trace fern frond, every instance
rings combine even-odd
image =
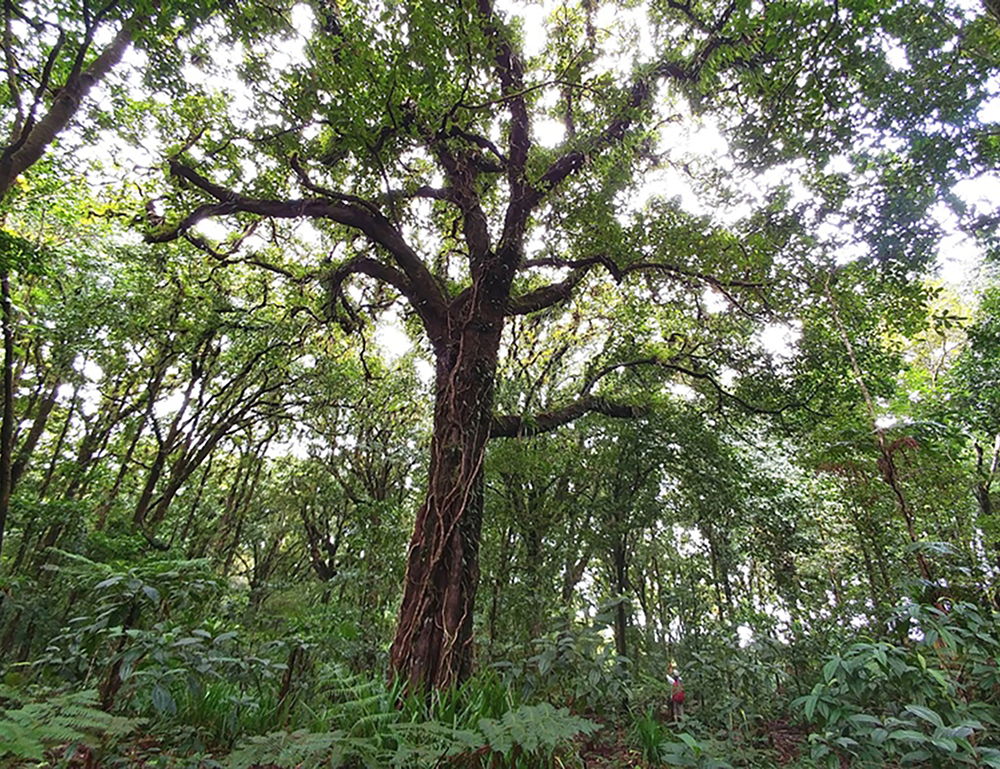
[[[46,749],[66,743],[77,743],[95,747],[106,740],[121,738],[141,724],[140,720],[111,715],[96,707],[97,697],[96,692],[86,691],[53,696],[44,701],[28,703],[20,707],[0,709],[0,757],[12,756],[19,759],[41,760]]]
[[[338,767],[342,765],[345,757],[342,748],[337,745],[343,742],[345,737],[344,732],[314,733],[301,730],[293,732],[275,732],[261,736],[252,737],[230,755],[226,764],[229,769],[246,769],[253,766],[262,765],[292,766],[310,769],[323,766]]]

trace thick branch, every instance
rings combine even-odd
[[[576,287],[589,271],[584,268],[573,271],[564,281],[543,286],[518,297],[512,297],[508,302],[505,314],[509,316],[530,314],[556,305],[568,300]]]
[[[532,187],[527,177],[527,161],[531,146],[530,133],[531,121],[527,103],[523,64],[514,49],[509,36],[498,26],[492,0],[478,0],[478,10],[484,22],[484,31],[496,44],[494,59],[503,97],[506,101],[510,114],[507,169],[510,198],[506,211],[499,250],[505,267],[512,270],[520,256],[521,244],[532,205],[528,202],[532,195]]]
[[[515,52],[508,36],[498,26],[492,0],[478,0],[478,9],[484,23],[484,32],[496,43],[494,58],[498,78],[511,115],[508,159],[506,163],[512,199],[518,200],[528,187],[525,171],[530,145],[530,119],[525,96],[523,64]]]
[[[70,77],[60,90],[48,111],[30,130],[25,126],[26,133],[15,147],[8,147],[0,160],[0,200],[5,196],[15,178],[36,163],[55,139],[66,127],[78,110],[84,98],[93,86],[105,77],[121,59],[131,41],[131,21],[124,23],[116,36],[94,61],[80,74]]]
[[[538,288],[520,297],[512,298],[508,304],[507,315],[522,315],[548,308],[569,299],[573,291],[592,267],[600,265],[607,269],[616,283],[620,283],[630,273],[662,272],[681,277],[695,279],[718,290],[736,307],[748,315],[754,315],[732,293],[731,288],[750,289],[760,292],[764,287],[764,283],[735,279],[725,279],[706,273],[663,262],[637,262],[620,268],[609,256],[597,256],[577,260],[570,260],[551,257],[529,260],[522,263],[521,269],[540,267],[570,268],[574,271],[565,280]]]
[[[415,305],[417,298],[412,285],[401,271],[370,257],[358,257],[348,261],[335,270],[330,277],[329,287],[334,293],[339,293],[342,285],[352,274],[363,274],[392,286]]]
[[[531,418],[511,415],[494,417],[491,428],[490,437],[528,437],[548,432],[567,424],[588,413],[599,413],[612,418],[636,418],[645,413],[645,408],[635,405],[614,403],[602,398],[591,396],[586,396],[560,409],[535,415]]]
[[[209,216],[242,212],[273,218],[324,218],[361,231],[373,243],[387,250],[406,279],[407,291],[403,292],[423,320],[444,315],[446,304],[445,297],[428,269],[389,220],[375,210],[353,202],[338,202],[323,198],[302,199],[286,201],[249,198],[216,184],[175,159],[170,159],[170,172],[217,200],[218,204],[202,206],[183,220],[175,229],[155,235],[153,239],[161,242],[174,239],[196,223]]]
[[[477,186],[478,169],[468,154],[458,155],[454,154],[447,144],[444,135],[439,135],[430,142],[431,148],[444,170],[450,185],[452,199],[461,208],[463,232],[469,252],[471,272],[475,280],[490,253],[491,243],[486,215],[482,207]]]

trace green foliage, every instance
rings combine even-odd
[[[429,700],[421,696],[403,694],[402,690],[368,678],[339,676],[333,671],[335,678],[324,685],[329,702],[315,720],[333,731],[318,732],[305,729],[275,732],[245,740],[231,755],[227,765],[236,769],[262,764],[347,767],[378,767],[469,766],[521,768],[555,766],[556,757],[566,755],[567,747],[574,737],[595,733],[597,725],[547,703],[512,706],[507,689],[496,679],[489,676],[471,679],[459,690],[434,692]]]
[[[902,630],[919,637],[901,646],[884,641],[855,643],[841,654],[832,655],[823,666],[821,679],[810,692],[793,703],[817,730],[810,736],[814,761],[833,767],[847,756],[866,765],[882,765],[894,761],[942,766],[973,765],[1000,766],[1000,753],[995,729],[1000,721],[1000,681],[995,657],[1000,641],[995,615],[985,615],[974,605],[956,603],[947,612],[934,606],[910,605],[902,615]]]
[[[489,749],[487,760],[492,761],[494,755],[502,758],[501,765],[513,766],[548,766],[558,746],[580,734],[590,735],[598,728],[596,724],[570,714],[566,708],[557,709],[547,702],[536,705],[523,705],[506,713],[499,719],[479,719],[478,728],[485,737]]]
[[[730,769],[743,766],[767,768],[784,764],[788,756],[782,756],[772,749],[772,736],[766,729],[780,726],[774,723],[761,730],[742,729],[720,730],[707,726],[696,717],[687,716],[679,722],[667,724],[652,710],[648,710],[633,719],[630,726],[630,737],[648,767],[701,767],[705,769]]]
[[[127,724],[97,710],[148,718],[148,738],[132,747],[177,763],[219,762],[238,743],[232,764],[530,767],[571,764],[590,712],[621,724],[627,709],[647,712],[631,726],[649,764],[707,766],[761,764],[768,725],[788,721],[790,699],[811,724],[814,761],[995,764],[1000,683],[993,597],[1000,526],[992,505],[1000,405],[1000,294],[988,287],[963,343],[961,313],[934,306],[943,292],[919,279],[941,239],[944,206],[969,220],[954,183],[995,172],[1000,143],[990,119],[1000,46],[997,24],[963,2],[652,2],[476,3],[438,0],[118,3],[6,2],[0,125],[8,161],[57,103],[74,107],[1,201],[0,270],[11,278],[14,490],[0,570],[0,666],[34,693],[58,681],[79,693],[11,700],[0,726],[11,759],[44,760],[43,750],[117,739]],[[480,521],[484,553],[474,656],[483,671],[460,688],[410,696],[382,679],[409,553],[406,541],[426,486],[429,441],[438,372],[485,339],[503,340],[453,383],[480,376],[493,413],[519,418],[526,434],[494,441],[469,491],[468,585],[474,585]],[[61,88],[126,24],[133,36],[124,77],[116,69],[77,105]],[[920,554],[934,569],[917,587],[932,599],[946,589],[956,601],[892,612]],[[681,670],[689,693],[687,715],[675,729],[661,724],[666,669]],[[227,190],[216,194],[135,162],[154,167],[168,157]],[[592,414],[545,436],[526,435],[581,403],[631,419]],[[877,434],[894,447],[898,484],[891,490],[873,431],[885,416],[899,421]],[[403,330],[411,349],[387,352],[383,333]],[[913,515],[915,536],[901,537],[901,509]],[[703,151],[702,137],[719,131],[719,151]],[[995,241],[993,211],[977,229]],[[787,346],[763,341],[784,329]]]
[[[512,687],[519,687],[521,699],[538,698],[563,703],[580,710],[593,710],[616,709],[626,702],[631,693],[631,680],[628,659],[617,655],[613,646],[601,632],[607,627],[608,617],[593,624],[554,632],[533,641],[534,654],[521,662],[502,661],[494,663],[494,667]]]
[[[108,714],[97,707],[97,694],[92,691],[66,692],[32,692],[29,700],[23,693],[5,688],[0,690],[0,759],[43,761],[46,751],[67,745],[67,757],[80,747],[97,750],[109,742],[123,738],[142,724],[141,720]]]
[[[13,271],[29,274],[38,274],[44,270],[44,254],[43,250],[22,237],[10,232],[6,229],[0,229],[0,274],[6,275]]]

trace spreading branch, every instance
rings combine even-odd
[[[358,196],[337,192],[313,183],[299,161],[297,154],[292,154],[289,160],[289,164],[297,176],[304,188],[325,198],[359,206],[376,216],[382,215],[380,211],[373,203]]]
[[[405,274],[391,266],[370,257],[360,256],[346,262],[335,270],[328,278],[327,287],[331,294],[331,300],[342,298],[342,288],[347,279],[356,274],[363,274],[394,287],[401,294],[409,300],[411,304],[416,304],[417,298],[415,291]]]
[[[76,114],[82,102],[93,86],[104,78],[120,61],[131,41],[131,27],[140,20],[133,19],[124,23],[116,35],[86,69],[74,70],[65,82],[45,115],[35,123],[29,115],[21,128],[19,137],[12,137],[12,143],[7,146],[0,155],[0,200],[4,197],[15,179],[38,161]]]
[[[585,396],[600,379],[617,370],[647,366],[668,370],[708,383],[716,393],[719,408],[724,401],[731,401],[748,413],[764,415],[779,416],[792,409],[805,406],[805,402],[790,402],[775,408],[768,408],[752,404],[723,386],[712,372],[687,366],[655,356],[610,364],[593,373],[585,383],[582,392]]]
[[[571,296],[574,290],[587,274],[588,269],[578,269],[571,273],[567,278],[560,282],[542,286],[518,297],[512,297],[508,302],[505,314],[509,316],[520,315],[525,315],[552,307],[567,301]]]
[[[594,266],[603,266],[619,285],[630,273],[664,273],[681,278],[700,282],[713,288],[723,294],[727,300],[747,316],[756,315],[734,293],[734,288],[754,291],[766,303],[766,298],[763,291],[767,284],[761,282],[737,279],[726,279],[707,273],[664,262],[643,261],[620,267],[609,257],[600,255],[595,257],[573,260],[550,257],[528,260],[522,263],[521,269],[542,267],[557,268],[569,268],[574,271],[564,280],[537,288],[519,297],[514,297],[508,302],[507,315],[523,315],[549,308],[568,300],[574,290]]]
[[[600,397],[586,396],[562,408],[528,417],[512,415],[494,417],[491,427],[490,437],[529,437],[552,431],[577,419],[588,413],[597,413],[614,418],[630,419],[640,417],[646,412],[643,407],[636,405],[616,403]]]
[[[354,270],[390,283],[408,298],[418,315],[427,323],[444,315],[446,310],[446,298],[424,263],[408,244],[396,227],[372,206],[349,200],[331,200],[327,197],[286,200],[263,199],[247,197],[217,184],[172,158],[169,162],[171,173],[219,202],[200,206],[177,226],[148,236],[152,241],[163,242],[175,239],[200,221],[211,216],[247,213],[274,219],[292,219],[303,218],[326,219],[360,231],[375,245],[385,249],[396,263],[398,271],[375,260],[355,260],[349,264],[362,265],[363,269]]]
[[[628,97],[618,116],[609,122],[599,133],[582,143],[581,148],[571,150],[553,162],[533,186],[530,193],[524,200],[524,209],[521,213],[525,218],[552,191],[568,178],[581,170],[590,157],[620,143],[653,98],[657,81],[667,79],[690,83],[698,80],[704,67],[715,52],[722,48],[733,46],[746,41],[743,37],[733,38],[717,34],[722,28],[716,28],[714,33],[686,63],[663,61],[636,79],[628,91]],[[731,11],[727,11],[722,18],[727,20]]]

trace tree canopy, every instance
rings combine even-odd
[[[999,549],[992,497],[1000,445],[992,400],[996,288],[985,268],[978,297],[954,297],[933,277],[942,242],[992,245],[993,214],[962,191],[996,173],[994,109],[1000,27],[990,13],[948,0],[909,6],[877,1],[495,3],[491,0],[306,3],[4,4],[0,226],[4,367],[0,460],[0,649],[40,670],[97,688],[85,711],[193,718],[209,677],[256,682],[260,730],[243,724],[230,741],[299,724],[328,676],[387,671],[396,702],[419,708],[492,669],[524,709],[571,705],[576,711],[483,710],[482,736],[497,753],[504,720],[525,716],[580,735],[578,716],[649,696],[677,664],[697,692],[706,731],[743,709],[785,722],[794,702],[814,728],[814,760],[993,761],[989,714],[945,707],[934,686],[994,709],[995,685],[974,692],[944,669],[907,691],[906,710],[864,710],[872,658],[893,676],[912,661],[907,639],[995,622],[994,586]],[[62,604],[90,601],[76,626],[40,602],[51,591]],[[307,764],[306,753],[277,761],[247,746],[246,763]],[[957,656],[994,671],[986,651],[964,647]],[[669,749],[696,763],[701,748],[683,740]],[[873,645],[861,649],[841,626],[865,629]],[[914,751],[910,759],[885,747],[890,732]],[[655,738],[662,714],[651,711],[644,727]],[[222,653],[241,632],[248,647]],[[831,711],[837,695],[858,710]]]

